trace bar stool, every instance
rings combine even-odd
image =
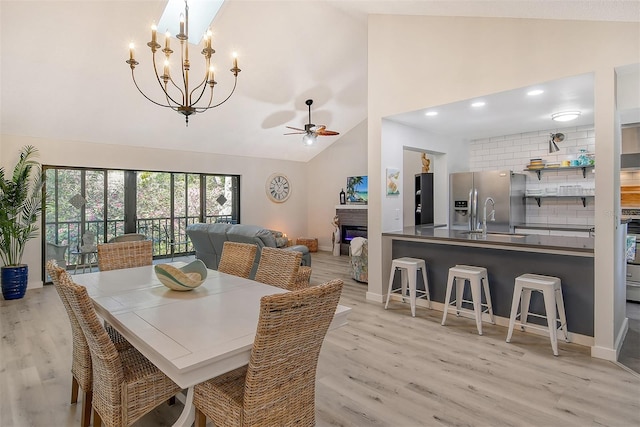
[[[554,356],[558,356],[557,335],[558,323],[560,323],[559,329],[563,332],[565,341],[569,343],[564,305],[561,287],[561,280],[557,277],[534,274],[524,274],[515,278],[515,285],[512,303],[508,334],[506,339],[506,343],[511,341],[514,326],[518,324],[523,331],[528,327],[535,329],[547,331],[549,334]],[[532,290],[543,293],[546,316],[529,312],[530,299]],[[528,316],[543,318],[547,320],[547,326],[532,325],[527,323]],[[521,308],[520,313],[516,313],[520,302]],[[556,315],[556,308],[559,315],[559,320]],[[520,322],[515,321],[520,317]]]
[[[416,298],[426,298],[428,302],[428,307],[431,308],[431,303],[426,272],[426,264],[424,260],[415,258],[405,257],[392,260],[392,265],[386,302],[385,306],[385,310],[387,309],[391,293],[400,291],[403,303],[406,296],[407,286],[409,290],[409,298],[411,306],[411,312],[413,317],[415,317]],[[398,268],[401,272],[401,287],[396,289],[392,289],[395,273]],[[423,282],[425,286],[425,290],[417,290],[416,286],[418,270],[422,271]],[[423,294],[417,297],[417,293]]]
[[[445,325],[446,318],[451,305],[455,304],[456,317],[460,315],[460,312],[474,312],[478,333],[482,336],[482,313],[489,313],[491,323],[495,324],[489,287],[487,270],[483,267],[464,265],[457,265],[449,269],[443,317],[441,325]],[[472,300],[463,300],[464,286],[468,280],[470,287]],[[456,285],[455,301],[450,302],[454,280]],[[473,310],[462,308],[463,303],[473,303]],[[486,303],[482,303],[482,291],[484,289]]]

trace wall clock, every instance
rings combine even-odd
[[[268,198],[274,202],[279,203],[285,202],[289,198],[291,191],[291,186],[287,177],[280,173],[273,173],[267,180],[265,188]]]

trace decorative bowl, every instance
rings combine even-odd
[[[168,264],[159,264],[154,267],[155,274],[163,285],[175,291],[187,291],[195,289],[203,283],[207,276],[207,269],[204,263],[200,260],[195,260],[184,266],[179,268]]]

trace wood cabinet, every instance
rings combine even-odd
[[[434,224],[434,205],[433,201],[434,189],[433,173],[422,173],[415,175],[415,225],[428,224]]]

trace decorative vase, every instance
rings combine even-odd
[[[24,264],[16,266],[3,266],[1,269],[1,283],[2,293],[5,300],[19,299],[24,297],[26,291],[28,280],[28,266]]]

